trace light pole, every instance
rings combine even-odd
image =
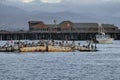
[[[55,28],[56,30],[57,28],[57,20],[54,20]]]

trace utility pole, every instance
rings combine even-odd
[[[57,20],[54,20],[55,27],[57,30]]]

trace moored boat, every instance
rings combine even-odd
[[[98,34],[96,36],[96,41],[100,44],[109,44],[113,43],[113,41],[114,39],[109,36],[111,35],[105,34],[105,33],[103,28],[101,24],[99,24]]]

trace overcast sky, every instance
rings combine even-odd
[[[120,0],[2,0],[1,2],[5,4],[6,4],[19,7],[20,8],[31,11],[36,10],[46,11],[51,12],[49,11],[53,12],[66,11],[73,12],[71,11],[76,12],[82,12],[86,11],[90,12],[89,11],[93,12],[102,11],[101,13],[106,12],[104,13],[111,12],[117,14],[119,14],[120,12]]]
[[[101,20],[106,18],[107,21],[107,17],[109,22],[109,19],[113,19],[114,22],[117,22],[117,25],[119,20],[120,22],[120,0],[1,0],[0,2],[5,4],[15,6],[28,11],[36,11],[51,12],[69,12],[80,13],[84,14],[85,13],[87,17],[90,13],[91,14],[94,16],[100,17],[101,19]],[[111,21],[112,23],[112,20]]]

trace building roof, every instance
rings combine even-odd
[[[46,24],[43,23],[45,22],[39,21],[29,21],[30,27],[37,28],[47,28]]]
[[[63,21],[58,25],[61,25],[65,23],[74,23],[70,21]]]
[[[99,24],[97,23],[74,23],[73,26],[75,28],[98,28]],[[112,24],[102,24],[103,28],[119,28],[117,27]]]
[[[99,25],[96,23],[74,23],[73,26],[73,28],[95,28]]]
[[[39,23],[44,21],[30,21],[27,23]]]
[[[103,24],[101,25],[105,28],[109,27],[110,28],[117,28],[118,30],[118,27],[112,24]]]
[[[44,22],[42,21],[29,21],[29,23],[30,27],[37,28],[43,28],[47,27],[50,28],[54,28],[58,27],[61,28],[59,27],[63,28],[67,27],[66,28],[68,27],[79,28],[98,28],[99,24],[97,23],[74,23],[70,21],[64,21],[59,24],[54,25],[56,24],[44,24]],[[118,27],[117,27],[112,24],[102,24],[103,28],[117,28],[118,30]]]

